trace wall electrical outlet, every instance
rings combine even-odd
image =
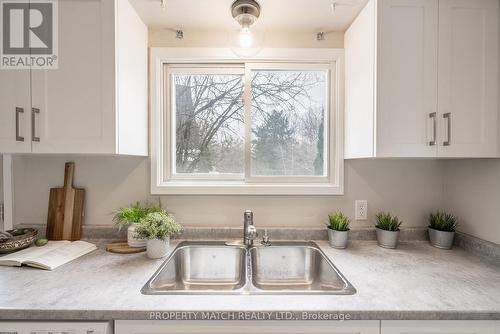
[[[367,200],[355,200],[355,220],[367,220],[367,213],[368,211]]]

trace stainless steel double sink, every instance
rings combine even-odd
[[[186,241],[179,244],[141,290],[143,294],[153,295],[162,294],[330,294],[354,294],[356,290],[339,271],[314,242],[275,242],[270,246],[257,245],[249,247],[221,242],[196,242]]]

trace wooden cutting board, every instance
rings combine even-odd
[[[129,254],[138,253],[146,251],[146,247],[130,247],[126,241],[121,241],[123,242],[114,242],[106,246],[106,250],[109,252],[123,254]]]
[[[77,188],[73,187],[73,181],[75,166],[73,162],[67,162],[65,165],[64,186],[61,188],[50,188],[46,236],[50,240],[70,240],[72,241],[81,239],[81,229],[83,214],[83,209],[85,193],[84,189]]]

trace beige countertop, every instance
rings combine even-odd
[[[500,319],[500,263],[489,262],[458,248],[451,250],[442,250],[431,247],[427,242],[402,242],[397,250],[379,248],[374,241],[353,241],[346,250],[331,249],[325,241],[317,241],[320,247],[357,290],[355,295],[308,296],[304,295],[142,295],[140,289],[164,260],[147,260],[145,253],[126,255],[107,253],[101,243],[99,249],[87,255],[51,271],[47,271],[25,267],[0,267],[0,319],[6,320],[29,319],[87,320],[148,319],[154,314],[163,314],[163,319],[169,318],[173,311],[191,311],[197,314],[201,312],[221,311],[223,315],[229,312],[247,312],[282,311],[297,315],[307,312],[331,314],[346,314],[352,319]]]

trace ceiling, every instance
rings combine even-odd
[[[282,31],[315,31],[345,31],[362,8],[366,4],[367,0],[257,0],[261,6],[261,16],[254,25],[255,29]],[[239,27],[230,14],[230,10],[233,0],[166,0],[166,8],[162,11],[159,0],[129,0],[140,16],[149,27],[202,30],[225,30]],[[333,1],[337,3],[333,12],[331,5]]]

